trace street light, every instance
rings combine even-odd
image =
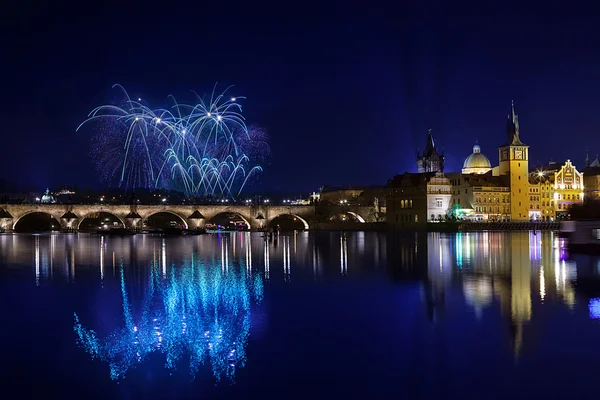
[[[166,202],[167,200],[168,199],[164,198],[163,197],[162,202]]]

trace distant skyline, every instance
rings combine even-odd
[[[217,11],[190,7],[161,8],[159,18],[152,8],[123,4],[117,9],[97,3],[93,13],[64,4],[30,3],[8,5],[1,35],[11,44],[5,50],[6,70],[2,75],[3,159],[0,178],[39,188],[62,185],[102,188],[102,184],[90,158],[90,135],[74,131],[94,106],[112,101],[112,84],[123,84],[132,95],[142,97],[159,106],[168,104],[167,95],[186,98],[190,89],[207,95],[218,81],[219,86],[235,85],[233,92],[248,98],[243,105],[247,123],[265,127],[271,139],[271,160],[249,192],[311,192],[322,186],[383,184],[395,174],[416,170],[416,152],[424,149],[429,128],[446,157],[446,171],[459,171],[476,141],[494,166],[498,164],[498,149],[505,137],[506,118],[513,100],[520,118],[521,140],[530,146],[530,166],[569,159],[579,168],[583,168],[587,149],[592,160],[600,150],[600,89],[596,23],[593,18],[557,16],[489,17],[427,17],[407,9],[400,15],[387,9],[367,10],[360,17],[330,16],[336,9],[322,9],[322,18],[289,13],[282,17],[273,9],[242,10],[231,4],[244,18],[203,18],[200,24],[194,15]]]

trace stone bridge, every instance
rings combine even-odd
[[[136,205],[78,204],[8,204],[0,207],[0,229],[7,231],[14,230],[19,220],[28,214],[38,212],[50,215],[60,223],[62,229],[78,230],[80,224],[85,218],[101,212],[111,214],[120,220],[126,228],[142,227],[143,222],[152,215],[159,213],[170,213],[180,218],[186,228],[191,229],[202,227],[216,216],[225,213],[234,213],[241,217],[251,230],[260,229],[268,226],[276,218],[280,216],[292,216],[298,218],[304,225],[305,229],[310,229],[312,224],[326,222],[329,217],[344,212],[354,215],[361,222],[376,222],[375,215],[373,207],[351,206],[344,207],[338,206],[252,205]]]

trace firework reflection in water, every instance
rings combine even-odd
[[[152,352],[159,352],[165,355],[167,368],[173,369],[179,361],[189,359],[190,372],[194,377],[201,364],[209,363],[217,381],[224,377],[233,380],[237,368],[245,365],[245,348],[251,324],[251,302],[261,302],[263,295],[263,284],[260,274],[250,275],[243,270],[230,269],[226,274],[219,268],[192,261],[179,268],[172,268],[166,278],[161,278],[159,265],[152,265],[147,289],[139,315],[135,315],[127,295],[123,266],[120,271],[123,307],[124,327],[113,331],[104,339],[100,339],[95,331],[85,328],[76,313],[74,328],[81,346],[94,358],[98,358],[110,364],[110,377],[115,380],[124,378],[128,370],[143,362]]]

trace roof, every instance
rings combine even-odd
[[[426,183],[429,179],[437,174],[437,172],[417,173],[413,173],[405,172],[404,174],[395,176],[389,181],[388,185],[394,187],[413,187],[418,186],[423,183]]]
[[[468,156],[464,161],[463,168],[484,168],[488,169],[491,168],[491,164],[489,160],[485,155],[480,152],[480,147],[477,143],[473,148],[473,153]]]
[[[507,187],[508,183],[506,179],[508,177],[500,176],[494,176],[489,173],[486,174],[477,174],[463,175],[465,182],[472,186],[479,186],[502,187]]]
[[[584,168],[583,171],[580,171],[583,173],[584,177],[589,176],[596,176],[600,175],[600,167],[589,166],[589,167]]]
[[[507,121],[507,141],[505,145],[506,146],[510,145],[514,145],[525,146],[525,144],[521,142],[519,134],[519,127],[518,116],[515,112],[514,105],[514,101],[511,105],[511,109],[508,116]]]

